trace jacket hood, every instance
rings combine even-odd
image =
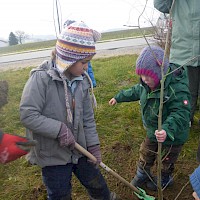
[[[55,80],[62,81],[62,80],[57,70],[55,70],[54,65],[54,61],[50,61],[47,60],[43,61],[41,65],[38,66],[38,67],[31,70],[30,75],[31,76],[34,72],[39,71],[46,71],[48,75],[53,79],[51,80]]]
[[[188,80],[187,78],[187,74],[186,70],[182,67],[178,69],[179,66],[177,66],[173,64],[172,65],[171,63],[170,68],[166,75],[165,86],[166,87],[170,84],[174,83],[175,84],[176,84],[178,80],[179,83],[187,84],[189,86]]]

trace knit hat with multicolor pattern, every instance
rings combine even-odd
[[[163,60],[164,55],[164,51],[161,47],[157,46],[152,46],[150,47],[145,47],[140,54],[136,62],[136,73],[139,75],[145,75],[150,77],[153,78],[155,85],[156,88],[159,84],[162,77],[161,76],[161,68]],[[167,58],[165,58],[163,67],[164,73],[165,74],[166,74],[169,66],[169,62]]]
[[[101,34],[96,31],[89,28],[85,23],[81,21],[82,22],[75,22],[65,27],[59,36],[56,45],[56,64],[59,71],[62,72],[66,70],[69,67],[78,61],[94,55],[96,54],[95,49],[95,42],[100,39],[101,35]]]

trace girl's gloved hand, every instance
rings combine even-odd
[[[94,163],[94,161],[93,161],[89,159],[88,158],[88,162],[90,162],[98,165],[102,162],[101,154],[100,145],[96,145],[88,147],[88,151],[98,160],[96,161],[98,162]]]
[[[72,150],[73,150],[75,146],[75,140],[74,136],[71,131],[70,128],[68,128],[63,122],[61,125],[60,131],[58,135],[58,137],[59,143],[61,147],[69,147],[71,151]]]
[[[161,131],[156,130],[155,133],[155,134],[157,141],[162,143],[163,142],[166,140],[167,134],[165,130],[161,130]]]

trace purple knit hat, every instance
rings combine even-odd
[[[157,87],[159,84],[162,77],[161,76],[161,67],[163,60],[164,55],[164,51],[161,47],[157,46],[153,46],[149,47],[145,47],[140,54],[136,62],[136,73],[139,75],[146,75],[152,78],[154,78],[153,79],[155,83],[155,87]],[[164,62],[164,74],[166,74],[169,66],[169,62],[167,58],[166,58]],[[152,52],[153,50],[154,54]]]

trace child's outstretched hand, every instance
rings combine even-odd
[[[117,102],[115,98],[113,98],[109,101],[109,105],[115,105]]]
[[[155,133],[155,134],[157,141],[162,143],[163,142],[164,142],[167,136],[167,134],[165,130],[161,130],[161,131],[156,130]]]

